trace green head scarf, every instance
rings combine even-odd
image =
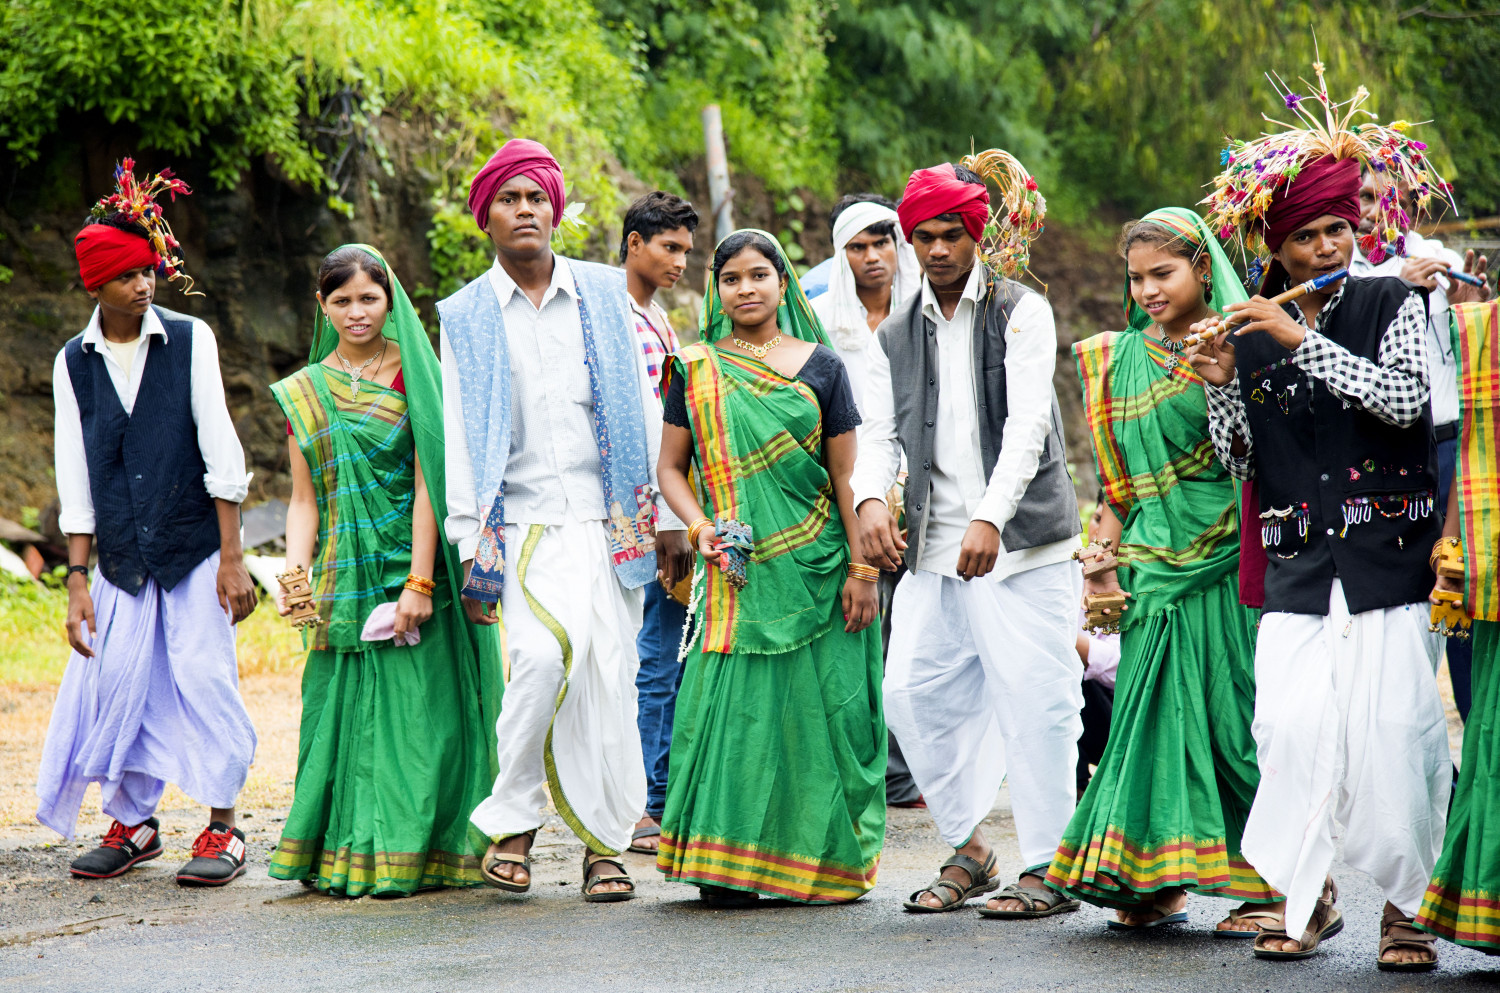
[[[1228,257],[1197,212],[1183,208],[1169,207],[1155,210],[1141,219],[1141,223],[1150,223],[1162,228],[1180,238],[1193,248],[1196,253],[1207,252],[1211,261],[1210,273],[1212,282],[1209,304],[1218,314],[1223,315],[1227,304],[1248,301],[1248,296]],[[1123,305],[1129,329],[1144,332],[1153,322],[1147,313],[1133,301],[1127,276],[1123,294]]]
[[[779,254],[788,275],[788,286],[777,313],[779,333],[817,344],[829,345],[829,341],[801,286],[795,270],[776,237],[761,229],[744,228],[731,233],[724,241],[745,233],[753,233],[762,236]],[[703,341],[712,343],[730,335],[732,328],[731,321],[725,313],[717,289],[717,277],[711,270],[708,275],[705,303],[700,320],[700,336]]]

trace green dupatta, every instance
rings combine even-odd
[[[669,362],[666,376],[684,375],[685,397],[702,484],[719,532],[742,525],[750,552],[745,586],[737,589],[720,568],[705,569],[702,629],[703,651],[778,654],[802,647],[829,628],[828,597],[839,594],[847,558],[846,537],[822,454],[822,412],[811,388],[747,354],[717,348],[713,343],[729,335],[732,327],[710,277],[700,328],[701,341],[678,350]],[[827,346],[827,339],[784,252],[789,285],[777,313],[781,334]],[[759,230],[779,250],[777,238]]]
[[[1096,335],[1074,346],[1099,478],[1108,504],[1124,524],[1121,540],[1122,584],[1133,593],[1135,609],[1124,616],[1126,624],[1139,619],[1183,595],[1217,581],[1238,566],[1238,501],[1236,484],[1216,459],[1209,437],[1206,402],[1201,380],[1187,363],[1146,333],[1153,321],[1132,299],[1127,279],[1122,299],[1128,330]],[[1227,256],[1195,211],[1166,207],[1142,218],[1173,232],[1211,257],[1211,307],[1222,315],[1228,304],[1249,299]]]
[[[440,363],[415,308],[385,258],[372,246],[355,244],[385,266],[394,299],[381,333],[400,347],[405,396],[370,383],[361,383],[358,401],[350,396],[348,375],[320,364],[338,345],[338,333],[319,308],[307,367],[270,387],[287,416],[320,492],[320,548],[312,576],[322,619],[311,647],[362,652],[359,634],[373,607],[398,598],[409,566],[415,464],[409,455],[412,450],[421,463],[428,499],[440,530],[435,567],[434,610],[457,609],[463,576],[456,549],[442,538],[441,529],[446,513],[443,406]],[[498,642],[491,630],[463,625],[478,670],[485,720],[492,722],[498,711],[501,688]]]

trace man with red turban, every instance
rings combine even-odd
[[[1437,961],[1432,939],[1411,927],[1441,846],[1451,773],[1444,710],[1434,680],[1439,640],[1428,631],[1426,598],[1435,581],[1427,556],[1442,531],[1426,349],[1426,291],[1396,277],[1349,277],[1280,306],[1265,299],[1290,287],[1350,267],[1360,218],[1360,161],[1331,154],[1276,157],[1253,146],[1237,148],[1234,159],[1282,164],[1246,179],[1246,169],[1219,180],[1220,202],[1249,204],[1238,222],[1262,238],[1272,258],[1259,295],[1228,309],[1246,320],[1189,356],[1206,385],[1210,432],[1217,455],[1237,478],[1256,480],[1262,541],[1268,556],[1255,665],[1257,693],[1254,726],[1261,780],[1243,835],[1242,852],[1263,878],[1288,898],[1282,927],[1258,934],[1253,952],[1263,958],[1304,958],[1343,926],[1330,876],[1335,837],[1343,837],[1345,862],[1371,875],[1387,897],[1378,962],[1380,969],[1430,969]],[[1297,132],[1261,139],[1292,147],[1349,148],[1360,136]]]
[[[480,867],[487,883],[509,892],[526,892],[531,887],[530,852],[549,793],[563,819],[585,843],[582,897],[593,903],[631,899],[635,888],[620,859],[647,799],[635,690],[644,587],[658,580],[654,528],[685,530],[655,493],[662,415],[636,334],[623,270],[558,255],[550,245],[565,208],[564,175],[552,153],[535,141],[513,138],[473,177],[467,202],[478,226],[493,244],[497,261],[488,271],[438,304],[445,402],[447,534],[465,565],[463,604],[471,623],[493,626],[504,615],[511,671],[497,723],[498,773],[491,795],[472,812],[472,823],[492,840]]]
[[[971,897],[997,890],[996,855],[980,828],[1007,773],[1024,871],[980,911],[987,916],[1035,919],[1078,907],[1042,882],[1076,801],[1074,780],[1082,694],[1074,650],[1081,582],[1071,558],[1080,528],[1053,381],[1057,345],[1054,317],[1044,297],[990,270],[977,255],[989,214],[989,195],[983,180],[969,169],[946,164],[913,173],[897,210],[902,230],[913,245],[923,273],[920,290],[882,321],[869,353],[857,461],[851,480],[867,558],[887,570],[908,569],[894,596],[884,689],[887,721],[944,840],[956,848],[931,886],[911,895],[904,907],[915,913],[959,910]],[[909,471],[905,489],[905,541],[884,501],[905,456]]]
[[[175,879],[183,886],[222,886],[245,872],[244,833],[235,826],[235,805],[255,752],[256,735],[239,693],[234,625],[254,610],[257,599],[242,558],[239,511],[251,477],[225,401],[214,334],[203,321],[155,305],[156,272],[165,261],[155,245],[175,249],[150,193],[157,188],[187,191],[159,177],[142,192],[126,161],[117,174],[120,190],[74,238],[80,278],[96,306],[87,327],[63,346],[54,365],[56,479],[69,560],[67,638],[72,650],[53,709],[38,777],[39,821],[70,838],[89,783],[100,784],[103,810],[113,821],[100,846],[72,861],[70,873],[84,879],[109,879],[163,853],[157,806],[168,781],[209,809],[208,821]],[[90,584],[89,560],[96,550],[98,562]],[[181,262],[173,251],[169,273]]]

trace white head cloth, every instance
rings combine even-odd
[[[853,237],[873,225],[888,221],[895,226],[894,237],[897,254],[897,264],[892,289],[891,312],[921,289],[921,271],[914,249],[905,239],[895,210],[873,202],[859,202],[845,209],[839,216],[832,233],[834,265],[827,292],[830,299],[831,326],[824,328],[840,350],[859,350],[867,347],[870,333],[863,308],[857,294],[854,274],[844,250]]]

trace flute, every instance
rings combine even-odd
[[[1446,277],[1474,286],[1481,287],[1485,286],[1485,279],[1463,271],[1454,269],[1450,267],[1445,272]],[[1387,243],[1382,248],[1390,255],[1404,258],[1408,257],[1397,252],[1394,245]]]
[[[1345,278],[1349,275],[1347,268],[1342,268],[1300,284],[1270,299],[1270,303],[1278,305],[1294,301],[1310,292],[1322,289]],[[1218,327],[1198,333],[1185,336],[1181,341],[1182,348],[1190,347],[1211,341],[1232,325],[1245,319],[1239,311],[1227,316]]]

